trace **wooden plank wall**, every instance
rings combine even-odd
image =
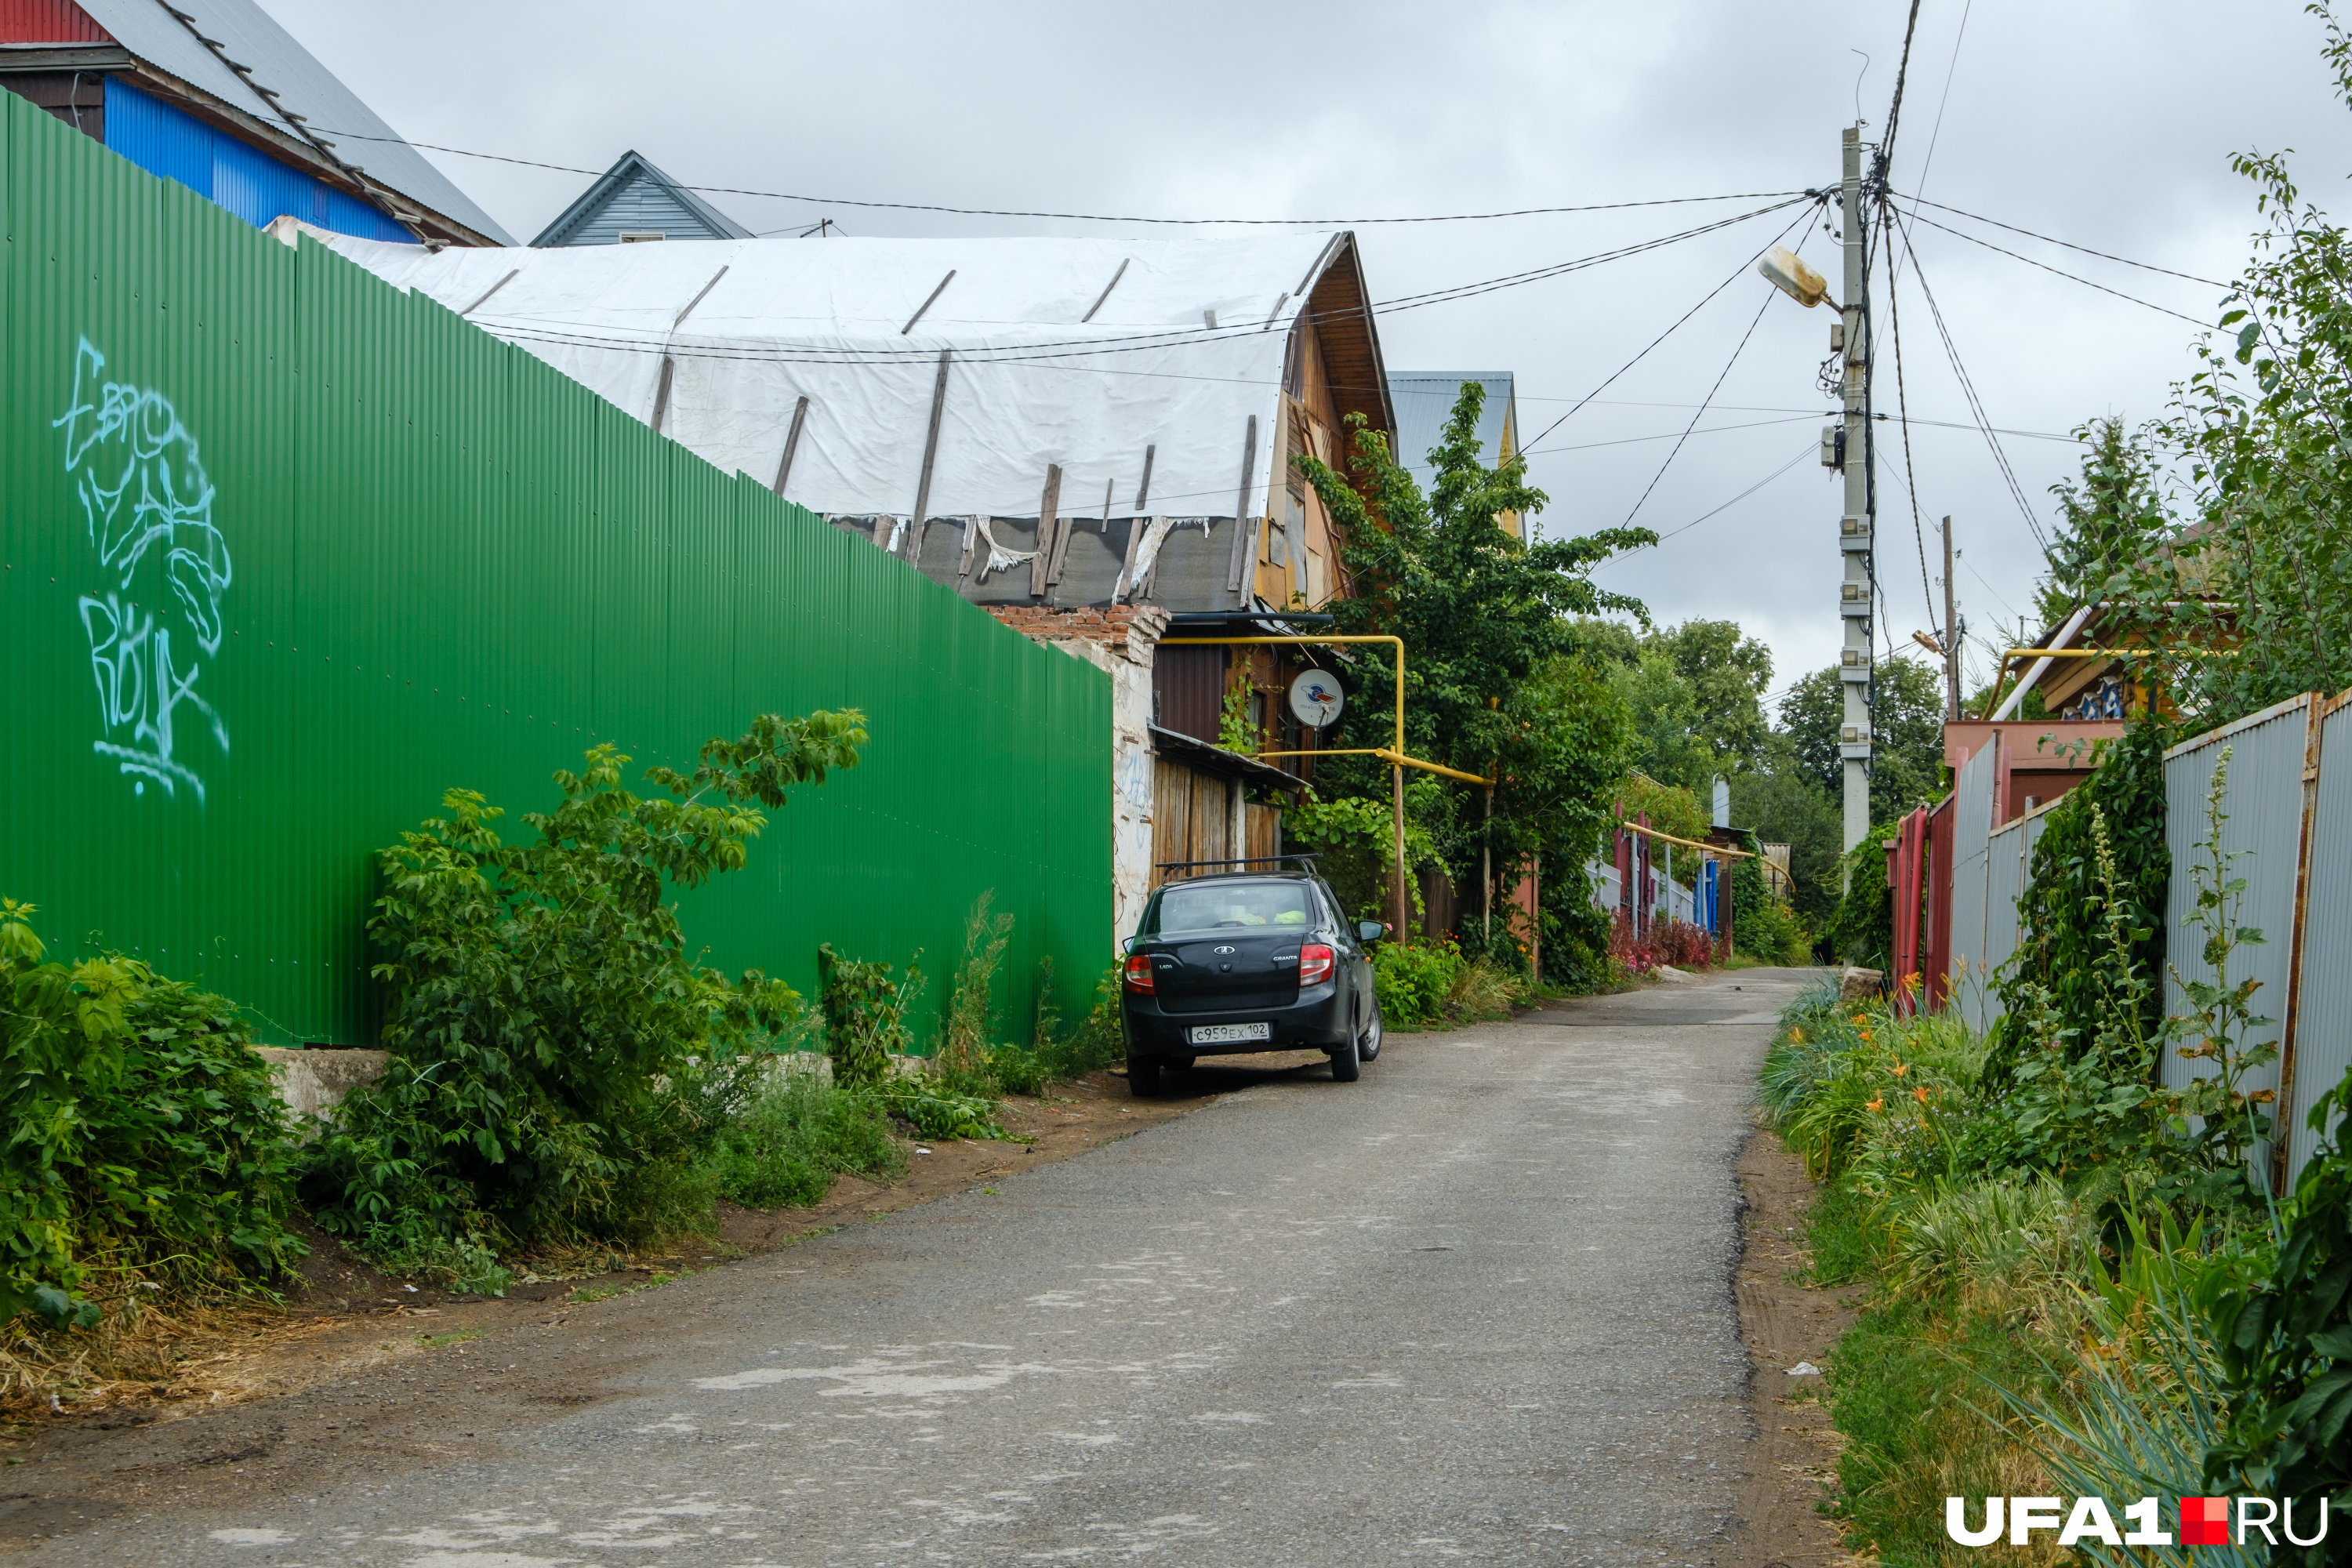
[[[1231,841],[1231,782],[1163,754],[1155,759],[1154,843],[1151,884],[1155,888],[1170,877],[1161,868],[1171,863],[1221,860],[1235,853]]]
[[[1274,858],[1281,853],[1280,820],[1282,808],[1278,805],[1251,803],[1244,805],[1245,844],[1243,854],[1253,861],[1265,861],[1266,865],[1252,865],[1251,869],[1275,870]]]

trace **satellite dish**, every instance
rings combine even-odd
[[[1329,672],[1312,668],[1300,672],[1289,688],[1288,700],[1291,710],[1303,725],[1320,731],[1335,722],[1343,709],[1343,694],[1336,677]]]

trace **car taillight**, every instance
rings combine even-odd
[[[1326,944],[1309,943],[1302,946],[1299,956],[1298,982],[1302,987],[1325,983],[1330,979],[1336,962],[1335,951]]]
[[[1126,985],[1131,990],[1144,994],[1154,994],[1156,990],[1152,961],[1149,954],[1131,954],[1127,961],[1125,972]]]

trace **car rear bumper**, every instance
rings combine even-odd
[[[1293,1049],[1333,1050],[1347,1043],[1349,1022],[1335,984],[1307,988],[1296,1002],[1276,1007],[1181,1014],[1164,1012],[1154,998],[1128,991],[1123,1000],[1129,1055],[1152,1058],[1195,1057]],[[1265,1022],[1269,1026],[1267,1040],[1193,1044],[1187,1032],[1195,1026]]]

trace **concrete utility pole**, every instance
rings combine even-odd
[[[1960,664],[1961,635],[1957,619],[1953,582],[1954,555],[1950,517],[1948,513],[1942,520],[1944,619],[1943,632],[1948,694],[1948,720],[1958,721],[1961,715]]]
[[[1845,634],[1840,668],[1844,701],[1839,749],[1843,765],[1843,847],[1850,851],[1867,836],[1870,826],[1869,775],[1873,756],[1874,564],[1874,515],[1870,452],[1870,385],[1871,334],[1866,299],[1865,215],[1860,125],[1843,131],[1842,205],[1844,269],[1840,344],[1843,352],[1842,466],[1846,483],[1840,536],[1844,568],[1840,606]]]

